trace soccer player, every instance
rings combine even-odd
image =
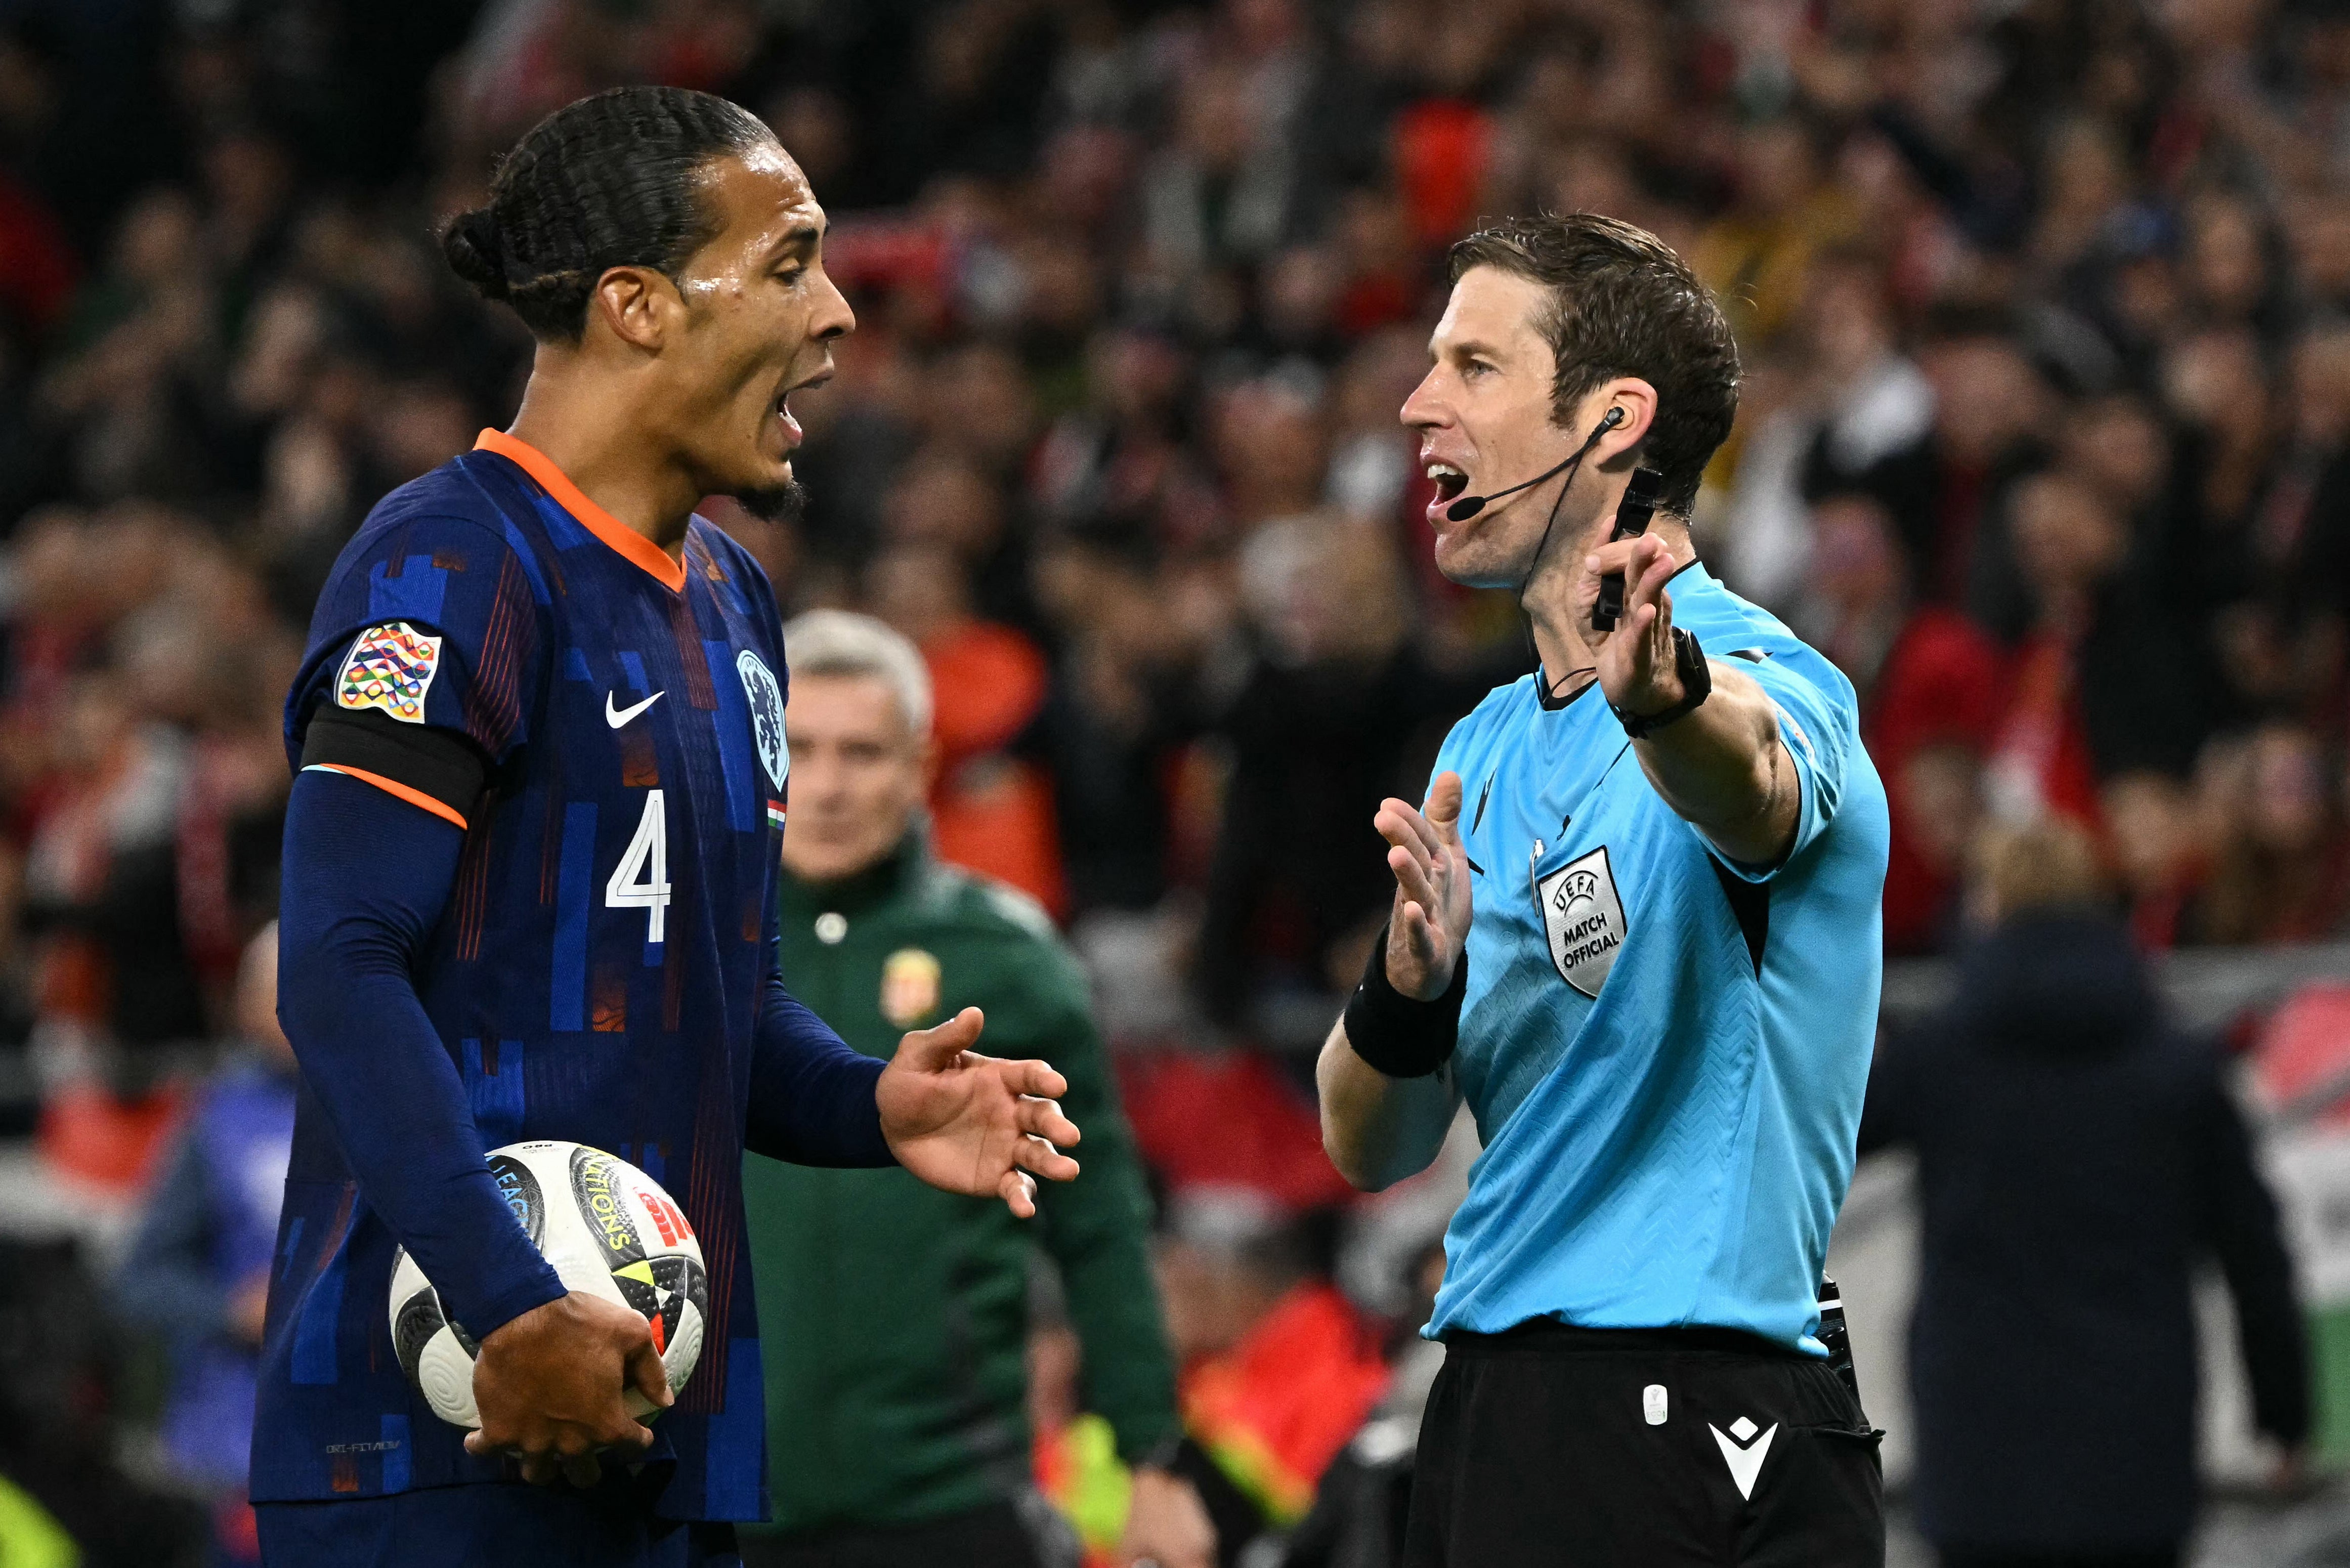
[[[771,510],[791,500],[792,394],[822,382],[852,316],[820,265],[825,216],[800,171],[758,120],[727,101],[681,89],[626,88],[572,103],[530,130],[498,170],[487,208],[459,216],[443,239],[455,270],[518,313],[537,338],[532,374],[514,428],[384,499],[344,552],[320,599],[286,722],[297,772],[286,821],[279,1011],[304,1072],[263,1351],[252,1483],[265,1561],[292,1568],[382,1563],[676,1564],[735,1561],[731,1522],[764,1516],[761,1355],[742,1224],[742,1151],[835,1167],[899,1164],[929,1182],[1034,1212],[1033,1177],[1071,1178],[1076,1131],[1050,1099],[1066,1085],[1045,1064],[978,1056],[975,1010],[908,1035],[887,1064],[852,1050],[786,992],[776,964],[778,850],[786,790],[783,637],[771,589],[751,557],[692,513],[706,493]],[[563,1284],[517,1225],[483,1160],[485,1148],[534,1137],[579,1140],[632,1159],[671,1190],[698,1231],[708,1267],[709,1324],[698,1369],[673,1404],[643,1318]],[[473,1385],[484,1425],[470,1436],[435,1418],[405,1382],[389,1335],[388,1282],[396,1245],[408,1248],[480,1351]],[[667,1407],[648,1428],[627,1415],[626,1388]]]
[[[1398,885],[1388,929],[1318,1063],[1326,1146],[1349,1180],[1375,1189],[1426,1166],[1464,1098],[1485,1146],[1447,1239],[1447,1272],[1427,1333],[1449,1347],[1420,1435],[1404,1560],[1415,1568],[1762,1563],[1840,1568],[1884,1560],[1877,1439],[1818,1339],[1821,1266],[1850,1172],[1876,1019],[1887,828],[1884,792],[1859,742],[1853,688],[1825,659],[1711,577],[1691,549],[1686,511],[1736,409],[1738,356],[1721,313],[1682,261],[1650,234],[1608,217],[1579,214],[1509,221],[1458,243],[1431,370],[1403,407],[1434,483],[1435,563],[1452,580],[1514,589],[1532,623],[1539,669],[1491,694],[1447,737],[1423,807],[1388,799],[1375,817]],[[1656,520],[1643,535],[1611,541],[1619,500],[1640,467],[1658,475]],[[1606,577],[1623,577],[1621,619],[1595,616]]]

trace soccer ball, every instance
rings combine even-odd
[[[639,1312],[647,1321],[673,1394],[684,1388],[702,1351],[709,1308],[707,1280],[699,1242],[681,1211],[662,1188],[638,1168],[606,1152],[573,1142],[544,1140],[509,1144],[488,1154],[488,1165],[519,1222],[569,1290],[600,1296]],[[392,1342],[403,1372],[436,1415],[469,1430],[481,1426],[472,1386],[477,1344],[463,1326],[447,1316],[435,1289],[403,1247],[396,1252],[389,1300]],[[632,1386],[625,1396],[630,1415],[648,1418],[657,1408]]]

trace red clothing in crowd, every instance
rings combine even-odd
[[[1034,765],[1004,751],[1029,724],[1045,700],[1049,672],[1043,655],[1029,639],[1010,627],[966,620],[926,641],[921,648],[933,683],[939,767],[931,799],[936,851],[942,859],[1008,883],[1035,898],[1057,918],[1066,913],[1067,895],[1059,852],[1050,783]]]
[[[1317,1108],[1263,1054],[1245,1050],[1215,1054],[1176,1050],[1154,1053],[1122,1051],[1117,1054],[1120,1092],[1139,1151],[1172,1191],[1192,1187],[1239,1186],[1262,1193],[1286,1210],[1298,1211],[1348,1201],[1356,1195],[1323,1151]]]
[[[1294,1523],[1308,1511],[1323,1471],[1361,1425],[1385,1391],[1389,1376],[1376,1332],[1336,1289],[1326,1282],[1307,1282],[1291,1289],[1232,1349],[1195,1359],[1180,1375],[1178,1392],[1187,1430],[1233,1483],[1251,1497],[1276,1527]]]
[[[2096,774],[2081,705],[2074,645],[2059,635],[2035,631],[2018,649],[2014,658],[2011,701],[1992,742],[1986,773],[1986,787],[1995,805],[2018,815],[2036,809],[2071,818],[2095,833],[2101,823]]]
[[[75,262],[61,227],[37,197],[10,175],[0,171],[0,274],[10,280],[7,309],[36,335],[46,333],[62,318],[71,300],[77,277]]]
[[[1929,748],[1950,744],[1979,759],[1988,749],[2002,712],[2002,659],[1991,639],[1965,617],[1951,609],[1927,607],[1911,616],[1887,653],[1870,690],[1862,720],[1863,738],[1888,792],[1891,846],[1884,897],[1884,938],[1888,954],[1929,952],[1935,947],[1960,870],[1922,842],[1918,813],[1923,803],[1911,800],[1910,765]]]

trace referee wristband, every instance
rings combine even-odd
[[[1344,1023],[1351,1048],[1366,1063],[1389,1078],[1423,1077],[1437,1071],[1453,1054],[1466,987],[1468,959],[1465,946],[1456,961],[1452,979],[1444,994],[1427,1002],[1406,997],[1392,986],[1384,965],[1389,928],[1383,926],[1371,951],[1365,973],[1345,1009]]]
[[[1711,693],[1711,667],[1695,635],[1678,626],[1672,628],[1677,674],[1685,690],[1681,701],[1658,713],[1639,715],[1612,703],[1608,704],[1629,739],[1638,741],[1666,727],[1702,704]]]

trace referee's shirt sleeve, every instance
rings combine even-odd
[[[1788,852],[1773,864],[1753,865],[1734,861],[1716,851],[1716,857],[1735,875],[1750,882],[1766,882],[1806,850],[1832,824],[1839,808],[1850,760],[1859,748],[1856,697],[1848,680],[1815,651],[1802,648],[1788,651],[1732,653],[1739,668],[1756,680],[1777,711],[1779,735],[1794,763],[1800,795],[1797,826]]]

